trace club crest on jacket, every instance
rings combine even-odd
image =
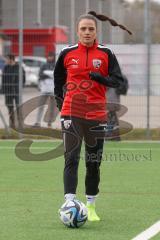
[[[70,120],[64,120],[64,125],[65,129],[69,129],[69,128],[71,125],[72,121]]]
[[[94,59],[92,60],[93,64],[93,65],[95,69],[99,69],[101,65],[102,61],[99,59]]]

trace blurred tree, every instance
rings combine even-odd
[[[125,34],[125,43],[144,43],[144,1],[138,0],[132,1],[134,2],[123,1],[124,9],[125,7],[124,21],[131,30],[133,32],[133,36],[128,36],[128,34]],[[157,2],[153,1],[150,3],[151,9],[150,13],[151,23],[151,38],[152,43],[160,43],[160,30],[159,26],[160,18],[160,4]]]

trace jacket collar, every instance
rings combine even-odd
[[[84,45],[80,42],[78,42],[78,47],[83,50],[92,49],[96,49],[98,45],[97,41],[95,41],[93,45],[90,47],[88,47]]]

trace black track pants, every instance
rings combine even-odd
[[[102,156],[104,137],[103,126],[99,126],[100,122],[82,119],[74,117],[71,118],[67,117],[62,117],[61,119],[63,135],[64,147],[65,166],[64,169],[64,194],[71,193],[75,194],[78,182],[78,167],[80,158],[80,154],[82,142],[84,139],[85,147],[85,161],[86,169],[85,186],[85,190],[87,195],[95,195],[99,192],[99,188],[98,188],[100,180],[100,167]]]

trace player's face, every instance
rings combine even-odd
[[[78,26],[77,33],[79,40],[83,45],[88,46],[92,46],[95,40],[97,35],[97,31],[95,22],[91,19],[83,19],[79,22]]]

